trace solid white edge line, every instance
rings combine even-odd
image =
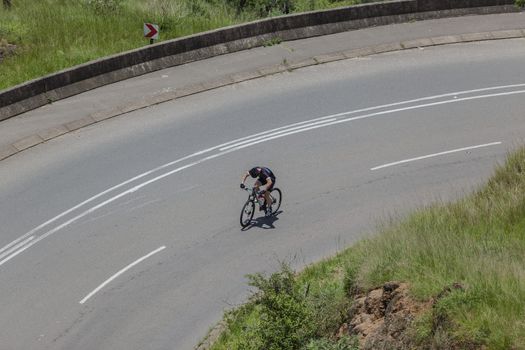
[[[19,249],[27,243],[34,239],[35,237],[36,236],[32,236],[15,245],[9,249],[4,252],[0,254],[0,259],[1,259],[6,256]]]
[[[34,228],[30,231],[13,241],[7,245],[0,249],[0,253],[1,252],[9,248],[29,236],[52,223],[56,221],[64,216],[104,195],[139,179],[158,171],[175,164],[191,158],[211,151],[221,146],[217,146],[215,147],[200,151],[160,166],[151,170],[138,175],[119,184],[105,190],[96,195],[91,197],[84,201],[65,211],[49,220]]]
[[[145,182],[125,191],[87,210],[73,218],[50,230],[40,236],[19,250],[13,253],[4,259],[0,261],[0,266],[7,262],[32,246],[63,228],[75,222],[81,218],[128,194],[132,193],[150,184],[160,180],[166,177],[211,159],[213,159],[233,151],[235,150],[228,150],[221,153],[215,154],[186,165],[170,171]]]
[[[427,155],[399,161],[390,163],[375,167],[370,169],[372,171],[392,166],[410,162],[425,159],[453,153],[480,148],[503,144],[501,142],[494,142],[490,143],[462,148],[441,152]]]
[[[349,118],[334,121],[301,129],[297,131],[287,132],[288,130],[283,134],[274,136],[239,146],[217,154],[201,159],[190,164],[161,175],[122,193],[90,209],[61,225],[49,231],[21,249],[0,261],[0,266],[38,242],[68,225],[76,221],[80,218],[114,201],[147,185],[175,173],[210,159],[216,158],[225,154],[264,142],[278,138],[301,132],[351,121],[363,119],[381,115],[390,114],[402,111],[423,108],[445,104],[485,98],[512,95],[525,93],[525,90],[514,91],[501,93],[474,96],[413,106],[377,112]],[[53,222],[57,219],[87,203],[105,194],[130,182],[177,163],[239,141],[248,139],[253,136],[265,134],[280,129],[284,129],[292,125],[304,124],[316,120],[322,120],[331,117],[348,115],[360,111],[379,109],[381,106],[341,113],[289,125],[221,144],[192,154],[169,163],[167,163],[115,186],[87,200],[41,225],[20,237],[0,250],[1,251],[23,239],[37,230]],[[493,87],[473,90],[469,90],[461,92],[438,95],[434,98],[459,95],[474,92],[482,91],[499,90],[510,87],[518,87],[525,86],[525,84],[516,84],[507,86]],[[432,99],[432,97],[427,97],[409,101],[405,103]],[[393,106],[403,104],[406,102],[394,103],[389,105]]]
[[[403,111],[412,110],[441,105],[479,99],[494,97],[505,96],[525,93],[525,89],[517,91],[485,95],[473,96],[443,101],[435,102],[419,105],[406,107],[383,111],[371,113],[359,116],[341,119],[306,128],[269,137],[246,144],[244,144],[229,150],[238,150],[264,142],[290,135],[310,130],[329,126],[374,117],[382,115],[391,114]]]
[[[128,184],[158,171],[186,160],[212,151],[231,144],[255,137],[302,124],[306,124],[314,121],[327,119],[331,116],[326,116],[324,117],[320,117],[312,120],[300,122],[262,132],[244,137],[202,150],[181,158],[162,165],[143,173],[105,190],[94,196],[93,196],[43,223],[0,249],[0,252],[8,249],[22,240],[59,219],[79,208],[97,199],[104,195]],[[0,262],[1,265],[4,262]]]
[[[320,121],[315,122],[306,124],[296,127],[291,128],[287,128],[278,132],[273,133],[269,133],[265,135],[258,137],[248,139],[244,141],[220,148],[219,150],[222,151],[237,147],[244,144],[251,143],[255,141],[268,138],[277,135],[284,134],[289,135],[291,131],[298,130],[303,130],[301,129],[309,130],[310,126],[320,125],[325,123],[329,123],[338,119],[332,117],[331,119],[327,119]]]
[[[82,202],[34,228],[30,231],[0,249],[0,253],[41,229],[73,211],[87,204],[104,195],[129,183],[170,166],[193,157],[207,153],[216,149],[266,134],[292,127],[325,119],[343,116],[395,106],[440,98],[467,94],[485,91],[499,90],[511,88],[523,87],[525,84],[513,84],[511,85],[494,86],[492,87],[466,90],[414,99],[371,107],[351,111],[343,112],[327,116],[320,117],[306,121],[300,122],[254,134],[224,143],[192,154],[160,166],[138,175],[104,191]]]
[[[155,254],[165,249],[167,247],[163,246],[142,257],[127,266],[119,271],[104,282],[95,289],[85,297],[78,303],[83,304],[86,302],[86,301],[103,288],[108,284],[119,276],[124,273],[131,268],[136,265]]]
[[[506,85],[460,91],[414,99],[355,110],[344,112],[300,122],[254,134],[234,140],[200,151],[160,166],[138,175],[106,190],[80,203],[47,221],[38,226],[0,249],[0,253],[41,229],[73,211],[93,201],[98,198],[123,186],[129,183],[170,166],[193,157],[204,154],[219,148],[252,138],[271,133],[280,130],[325,119],[344,116],[353,114],[406,104],[435,99],[485,91],[499,90],[511,88],[523,87],[525,84],[518,84]]]

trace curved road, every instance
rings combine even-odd
[[[248,273],[274,270],[283,259],[298,267],[325,257],[375,231],[376,223],[436,200],[448,200],[461,196],[488,178],[497,162],[503,161],[507,151],[523,143],[525,131],[525,47],[522,39],[516,39],[418,49],[326,64],[251,81],[148,108],[71,133],[0,162],[0,219],[2,223],[0,247],[0,342],[5,349],[191,349],[221,317],[223,310],[239,304],[250,294],[244,276]],[[243,171],[257,163],[274,169],[285,195],[281,213],[272,221],[258,220],[249,230],[239,230],[238,215],[246,194],[237,188]]]

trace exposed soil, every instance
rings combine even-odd
[[[437,301],[446,296],[453,290],[464,290],[463,286],[458,283],[447,286],[436,296],[425,302],[417,302],[410,296],[408,283],[388,282],[381,287],[360,295],[356,295],[348,316],[349,322],[344,324],[339,330],[338,337],[344,334],[351,335],[357,335],[360,343],[360,349],[366,350],[389,349],[445,349],[450,350],[469,349],[484,349],[483,345],[470,340],[454,340],[449,332],[454,327],[446,316],[435,317],[433,314],[431,338],[422,340],[424,344],[417,344],[411,326],[412,322],[419,316],[426,312],[431,312]]]
[[[360,344],[360,349],[402,349],[411,348],[415,345],[409,336],[407,331],[411,323],[418,315],[432,307],[432,301],[424,303],[414,301],[410,296],[408,292],[408,285],[404,283],[390,282],[379,288],[373,290],[363,295],[357,296],[349,315],[350,322],[341,327],[340,333],[344,333],[358,336]]]

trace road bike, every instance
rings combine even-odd
[[[249,192],[249,196],[242,209],[240,217],[240,223],[243,228],[248,227],[251,223],[255,212],[256,204],[257,204],[259,210],[264,203],[264,195],[258,196],[255,188],[246,187],[243,189]],[[268,216],[273,216],[279,209],[281,204],[282,198],[282,191],[278,188],[273,188],[270,192],[271,205],[270,203],[271,214]]]

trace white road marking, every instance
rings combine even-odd
[[[349,118],[341,119],[301,129],[256,140],[252,142],[243,144],[231,150],[239,150],[243,148],[248,147],[264,142],[290,135],[310,130],[342,123],[364,119],[365,119],[382,115],[391,114],[403,111],[431,107],[445,104],[463,102],[463,101],[502,96],[518,94],[524,94],[525,90],[518,91],[484,95],[468,97],[425,104],[400,108],[377,112]]]
[[[4,252],[0,254],[0,259],[19,249],[25,245],[27,243],[34,239],[34,236],[31,236],[24,240],[13,246],[9,249],[5,250]]]
[[[204,154],[213,150],[221,146],[216,146],[214,147],[200,151],[176,160],[165,164],[136,176],[110,188],[105,190],[94,196],[89,198],[86,200],[67,210],[49,220],[38,226],[33,229],[4,247],[0,249],[0,252],[6,249],[24,239],[28,236],[33,234],[43,228],[56,221],[64,216],[97,199],[111,192],[128,184],[165,168],[178,163],[199,155]]]
[[[456,100],[458,95],[462,95],[479,92],[498,90],[521,87],[525,87],[525,84],[518,84],[499,86],[484,88],[468,90],[437,95],[387,104],[371,107],[345,112],[317,118],[280,127],[230,141],[192,154],[165,164],[136,176],[104,191],[92,197],[60,214],[35,228],[29,232],[9,244],[0,250],[0,252],[15,244],[19,241],[57,220],[84,205],[89,203],[102,196],[119,188],[139,179],[170,166],[186,160],[241,141],[254,138],[263,135],[276,132],[277,131],[321,120],[359,113],[374,110],[406,104],[447,97],[453,96]]]
[[[145,207],[158,202],[162,201],[162,199],[156,199],[145,202],[132,206],[121,206],[113,210],[107,212],[103,214],[86,219],[78,223],[78,225],[85,225],[102,219],[116,214],[117,213],[129,213],[134,211]],[[127,201],[126,205],[127,204],[136,201]]]
[[[327,125],[331,125],[341,123],[363,119],[386,114],[392,114],[397,112],[410,110],[424,108],[441,105],[479,99],[512,95],[519,94],[524,94],[525,90],[520,90],[516,91],[502,93],[482,95],[460,98],[462,99],[456,99],[436,102],[401,108],[383,111],[364,115],[350,118],[342,119],[338,120]]]
[[[81,218],[101,208],[118,199],[136,191],[148,185],[166,177],[201,163],[211,159],[213,159],[228,153],[235,151],[235,149],[209,156],[194,162],[158,176],[121,193],[89,209],[47,232],[43,234],[19,250],[13,253],[4,259],[0,261],[0,266],[10,260],[35,244],[60,230],[65,227],[75,222]]]
[[[409,110],[424,108],[440,105],[478,99],[520,94],[525,94],[525,90],[511,91],[507,92],[457,98],[457,96],[480,92],[499,90],[521,87],[525,87],[525,84],[518,84],[492,87],[462,91],[426,97],[377,106],[329,115],[280,127],[244,137],[202,150],[165,164],[136,176],[110,188],[90,198],[47,221],[0,249],[1,252],[15,245],[29,236],[77,209],[97,199],[106,194],[144,177],[181,162],[210,152],[218,149],[223,151],[214,155],[206,157],[156,177],[121,193],[89,209],[44,234],[0,261],[0,266],[36,243],[54,233],[76,221],[82,217],[124,196],[163,178],[208,160],[213,159],[231,152],[282,137],[319,128],[352,121]],[[381,111],[344,119],[336,119],[340,117],[390,107],[399,106],[417,102],[439,99],[447,97],[453,99]],[[233,148],[228,148],[231,144]]]
[[[163,246],[159,248],[140,258],[119,271],[104,282],[96,288],[78,303],[83,304],[95,294],[103,288],[108,284],[119,276],[124,273],[131,268],[136,265],[155,254],[165,249],[167,247]]]
[[[447,151],[431,154],[427,155],[399,161],[390,163],[375,167],[370,169],[372,171],[388,167],[406,163],[424,159],[445,155],[474,149],[498,145],[502,144],[502,142],[493,142],[489,143],[480,145],[466,147]]]
[[[300,132],[304,130],[310,130],[309,126],[321,125],[337,120],[335,117],[330,119],[326,119],[324,120],[306,124],[297,127],[289,128],[273,133],[266,134],[262,136],[251,138],[241,142],[235,143],[225,147],[220,148],[219,150],[222,151],[237,147],[241,145],[250,143],[251,145],[253,141],[260,140],[266,140],[270,137],[277,135],[281,135],[282,134],[287,135],[291,134],[290,131],[295,131]]]
[[[16,244],[22,240],[70,213],[91,202],[109,193],[130,183],[152,174],[168,167],[203,154],[208,153],[212,151],[231,144],[262,135],[298,125],[309,123],[313,121],[325,119],[329,117],[322,117],[311,120],[300,122],[281,127],[244,137],[231,141],[203,150],[194,153],[179,159],[167,163],[143,173],[105,190],[95,195],[67,210],[47,221],[36,227],[7,245],[0,249],[1,252]]]

